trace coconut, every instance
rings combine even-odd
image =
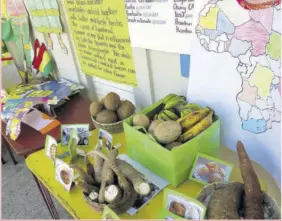
[[[95,102],[95,101],[91,103],[90,106],[90,112],[91,116],[96,117],[97,117],[98,113],[102,111],[103,107],[103,104],[98,102]]]
[[[133,119],[133,125],[136,126],[140,126],[146,128],[147,130],[150,124],[150,121],[148,117],[144,114],[137,114],[139,115],[135,115]]]
[[[181,125],[178,122],[170,120],[161,123],[158,125],[155,131],[155,136],[158,142],[162,143],[163,144],[168,144],[173,142],[177,140],[181,134],[182,133],[182,129]]]
[[[151,133],[154,137],[154,134],[156,127],[161,123],[165,121],[161,119],[156,119],[158,120],[154,120],[150,125],[148,130],[150,134]]]
[[[106,109],[114,111],[117,110],[120,105],[121,101],[120,103],[120,97],[116,93],[112,92],[108,94],[107,94],[105,98],[104,99],[104,105],[106,108]]]
[[[130,101],[126,100],[124,102],[123,100],[120,106],[117,111],[117,114],[120,120],[123,120],[133,115],[135,111],[135,107]]]
[[[105,124],[109,124],[117,122],[118,120],[116,113],[113,111],[107,110],[103,110],[99,113],[98,114],[96,120],[97,122]]]

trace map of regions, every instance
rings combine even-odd
[[[237,97],[234,97],[238,103],[242,129],[249,131],[256,134],[264,132],[272,128],[273,123],[279,123],[281,114],[281,89],[280,85],[281,77],[281,35],[280,6],[277,6],[260,10],[250,10],[240,9],[240,16],[236,16],[236,14],[231,12],[230,1],[216,0],[210,0],[200,12],[198,22],[196,26],[196,33],[202,47],[207,51],[211,53],[227,53],[239,62],[236,69],[242,80],[241,91],[238,91]]]

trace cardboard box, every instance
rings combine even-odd
[[[196,156],[199,151],[210,156],[217,156],[220,140],[220,123],[218,119],[207,129],[193,139],[170,151],[166,149],[159,144],[150,139],[148,136],[140,132],[131,126],[133,121],[133,116],[124,121],[124,128],[127,152],[130,157],[143,165],[159,176],[167,180],[171,184],[176,187],[185,181],[189,179],[189,174],[193,165]],[[139,112],[151,117],[162,109],[162,100]]]

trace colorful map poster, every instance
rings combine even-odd
[[[194,4],[195,0],[125,0],[126,4],[126,9],[128,20],[131,43],[132,47],[136,47],[161,51],[182,54],[190,54],[191,50],[190,44],[193,31],[193,26]]]
[[[196,6],[196,30],[195,41],[192,45],[193,56],[191,56],[191,70],[188,91],[188,99],[203,105],[207,105],[214,109],[219,116],[222,123],[221,128],[222,143],[226,146],[235,150],[237,141],[242,140],[251,158],[261,164],[275,179],[280,187],[281,171],[281,52],[281,7],[277,6],[255,11],[243,9],[236,1],[222,0],[203,0]]]
[[[124,0],[94,0],[86,1],[64,0],[66,8],[72,35],[82,71],[84,73],[116,82],[130,85],[137,86],[136,77],[128,29],[125,9]]]

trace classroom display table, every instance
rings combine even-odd
[[[5,142],[5,145],[16,153],[16,155],[26,157],[30,154],[43,148],[45,141],[45,135],[43,135],[38,131],[34,129],[23,123],[21,125],[21,132],[19,136],[15,141],[6,136],[6,123],[1,119],[2,128],[1,133],[3,142]],[[86,124],[90,124],[90,130],[94,129],[94,126],[89,114],[89,109],[90,101],[84,99],[79,95],[74,95],[71,99],[61,106],[54,110],[56,111],[57,117],[56,119],[62,123],[60,124],[73,124],[77,123]],[[52,130],[46,134],[53,136],[57,141],[60,141],[61,134],[60,125]]]
[[[76,219],[101,219],[101,214],[95,211],[85,202],[81,191],[77,187],[73,187],[68,193],[64,188],[55,178],[55,172],[54,163],[45,155],[45,151],[41,150],[31,155],[26,159],[26,163],[29,169],[38,180],[40,185],[45,187],[47,189],[43,195],[46,201],[51,200],[50,192],[70,214]],[[158,219],[159,214],[162,206],[163,194],[163,190],[136,214],[132,216],[126,213],[120,214],[120,219]],[[169,185],[168,188],[176,190],[190,197],[196,198],[199,192],[203,187],[203,185],[193,181],[187,181],[175,189]],[[263,190],[273,188],[268,193],[278,202],[280,202],[279,197],[279,187],[278,189],[274,187],[270,179],[266,183],[262,183]],[[120,153],[126,153],[126,148],[124,134],[121,133],[113,135],[113,144],[121,143],[119,150]],[[93,150],[97,142],[98,130],[91,131],[90,143],[88,147],[80,147],[86,151]],[[230,151],[222,147],[220,149],[223,154],[229,153],[224,159],[228,158],[229,162],[232,159],[231,163],[236,164],[237,156],[235,152]],[[239,168],[235,166],[231,175],[230,181],[242,181]],[[59,147],[59,151],[63,150],[67,151],[67,147]],[[52,217],[57,219],[60,217],[51,215]],[[83,163],[83,158],[82,160],[77,163]],[[259,177],[261,178],[260,173],[258,173]]]

